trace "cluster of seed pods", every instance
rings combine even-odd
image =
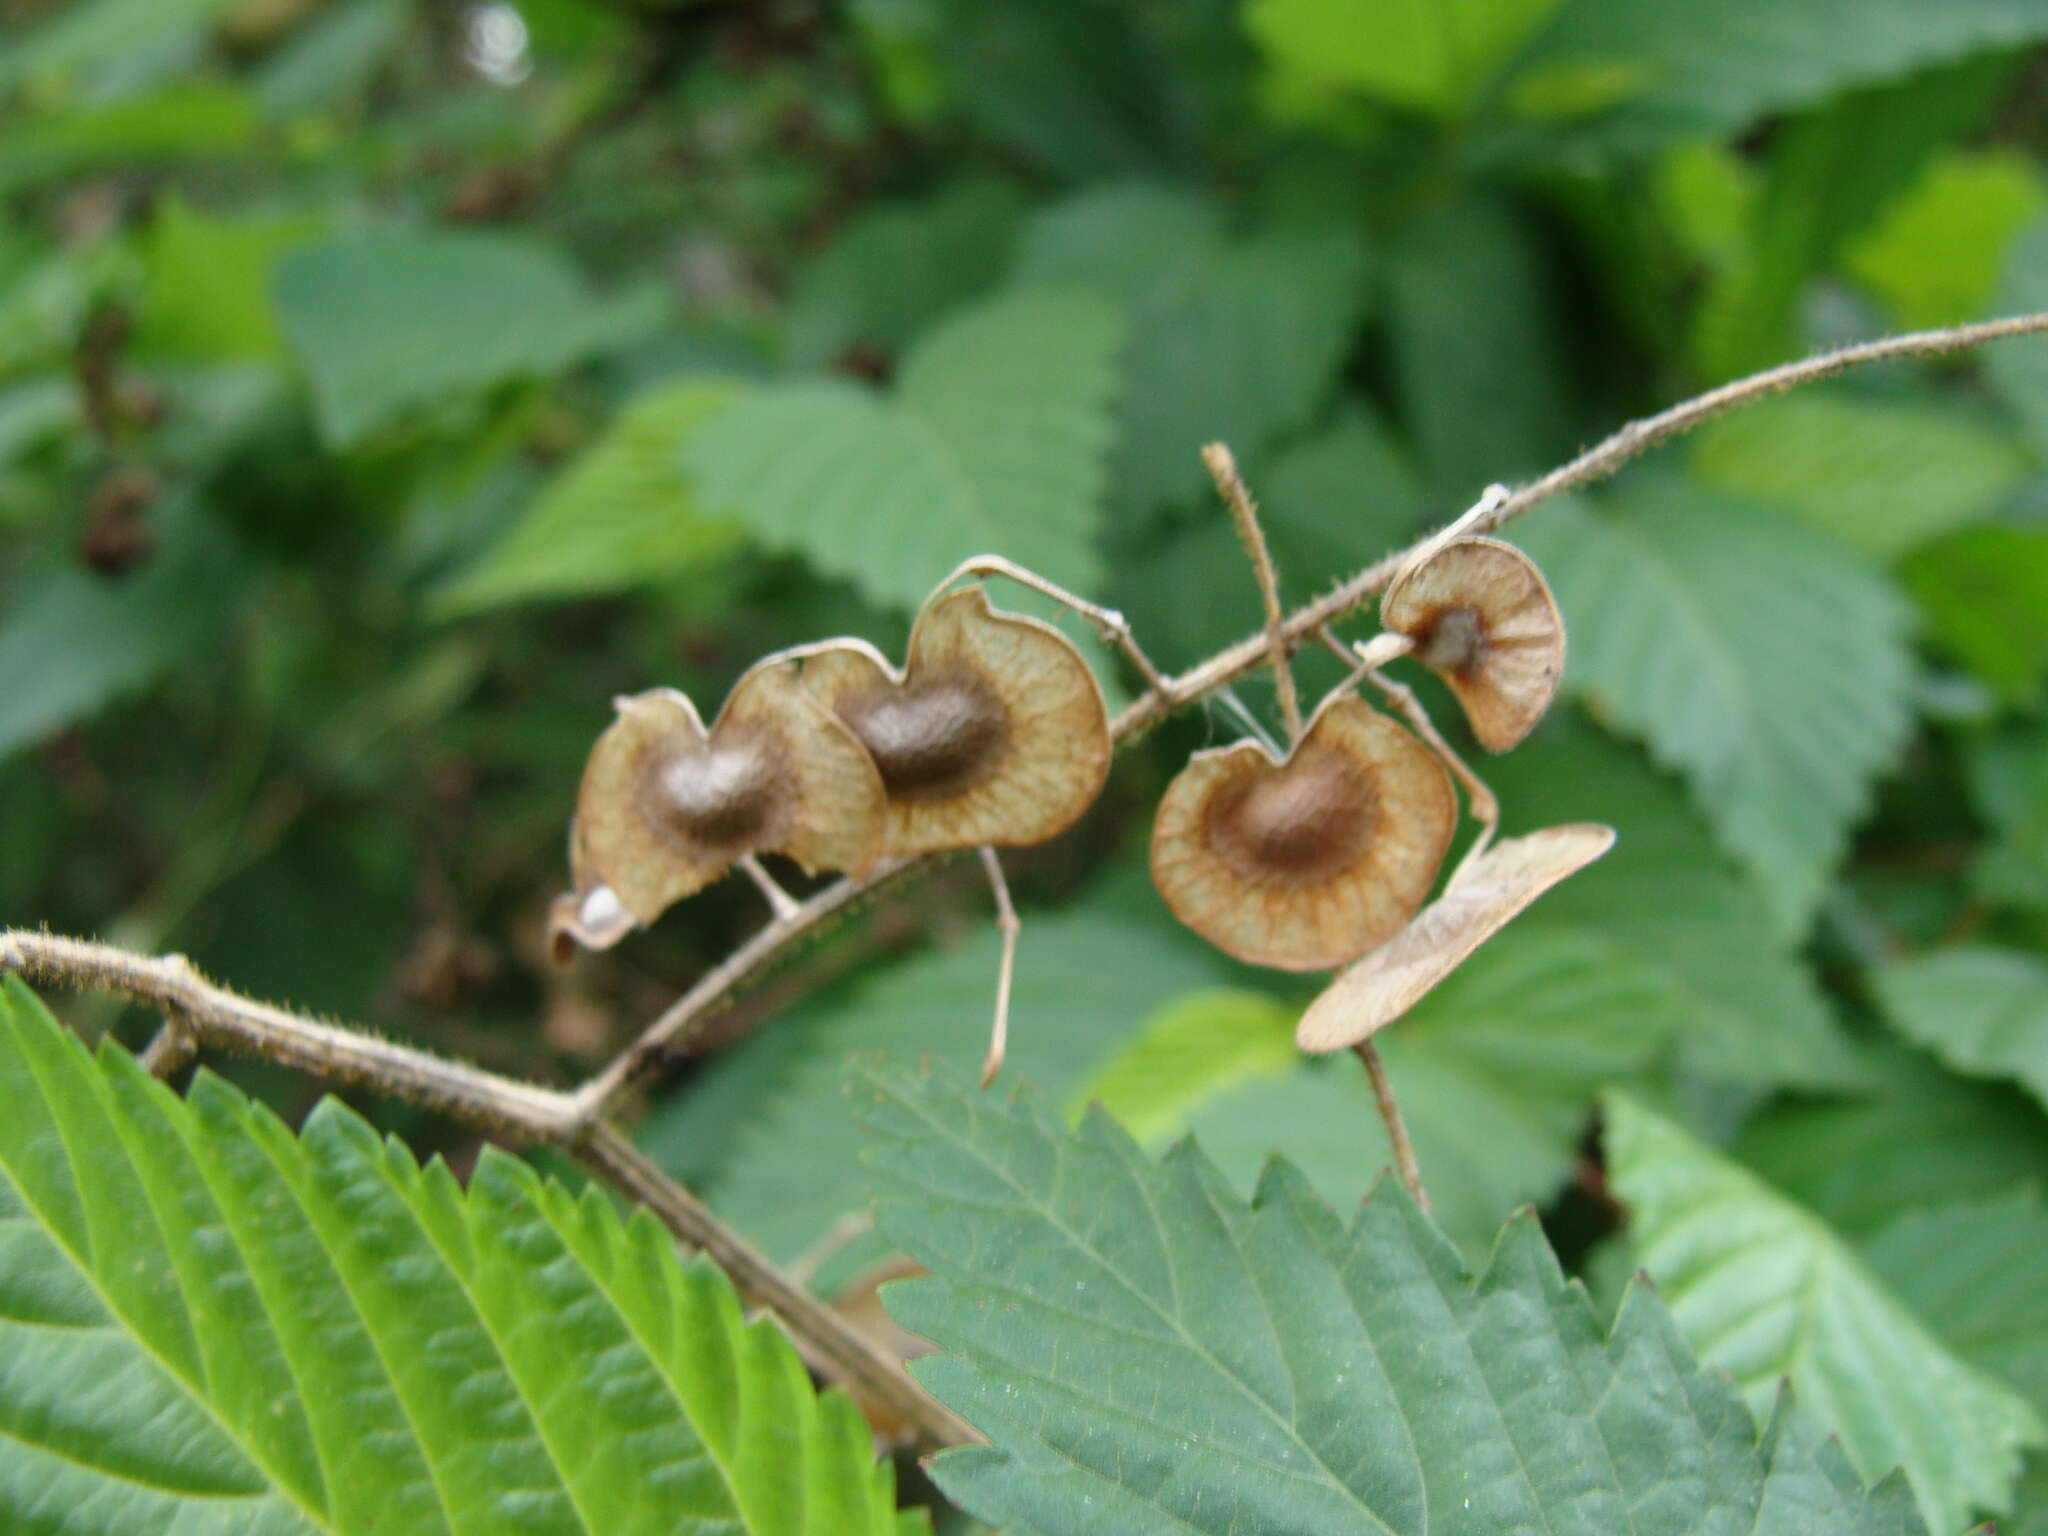
[[[1072,826],[1103,788],[1113,745],[1101,688],[1077,649],[1050,624],[995,608],[974,576],[1000,574],[1058,598],[1121,643],[1153,683],[1159,678],[1117,616],[992,555],[964,563],[920,607],[900,670],[864,641],[841,638],[771,653],[741,675],[709,728],[685,694],[664,687],[622,698],[587,762],[569,841],[573,889],[554,904],[552,946],[561,962],[578,946],[604,949],[739,865],[783,912],[793,904],[756,861],[764,853],[861,879],[882,861],[979,848],[994,887],[1005,940],[985,1083],[1002,1064],[1017,925],[993,850],[1039,844]],[[1457,533],[1456,526],[1415,551],[1380,602],[1381,634],[1350,651],[1323,635],[1355,669],[1316,709],[1283,754],[1250,740],[1196,754],[1163,795],[1150,849],[1153,880],[1174,915],[1223,951],[1250,963],[1291,971],[1342,970],[1299,1021],[1297,1043],[1315,1053],[1355,1046],[1407,1009],[1538,895],[1607,851],[1611,828],[1575,823],[1496,842],[1497,801],[1436,731],[1413,693],[1378,670],[1409,655],[1445,679],[1482,747],[1498,753],[1518,745],[1548,709],[1563,666],[1564,625],[1540,570],[1510,543]],[[1455,834],[1458,780],[1480,833],[1434,903],[1427,902]],[[1249,498],[1219,446],[1266,592],[1271,635],[1278,600]],[[1370,680],[1409,723],[1373,710],[1355,690]],[[1296,724],[1286,657],[1275,637],[1272,658]]]
[[[1016,924],[992,850],[1040,844],[1068,828],[1099,795],[1112,753],[1102,690],[1079,652],[1059,631],[1035,619],[995,609],[979,583],[957,589],[957,571],[921,606],[900,671],[863,640],[837,639],[770,654],[743,673],[708,730],[686,696],[665,688],[615,700],[617,718],[597,741],[586,766],[571,834],[572,892],[557,901],[551,931],[558,961],[576,946],[605,948],[740,864],[756,875],[779,908],[787,899],[753,860],[764,852],[786,855],[808,871],[866,876],[880,861],[954,850],[982,848],[1004,920],[1005,949],[987,1077],[1001,1067]],[[1008,569],[1002,561],[984,560],[961,569]]]
[[[1411,690],[1380,675],[1385,662],[1409,655],[1439,675],[1457,698],[1481,747],[1503,753],[1522,741],[1550,707],[1562,669],[1566,634],[1555,602],[1535,562],[1513,545],[1481,535],[1432,539],[1398,571],[1381,600],[1381,635],[1349,651],[1331,641],[1355,671],[1321,702],[1284,756],[1248,740],[1198,754],[1170,785],[1156,815],[1151,858],[1154,882],[1176,916],[1220,949],[1249,963],[1292,971],[1345,969],[1300,1018],[1295,1038],[1304,1051],[1326,1052],[1355,1047],[1408,1009],[1541,893],[1602,855],[1615,840],[1612,828],[1589,823],[1553,827],[1495,843],[1498,802],[1432,726]],[[1452,778],[1462,783],[1480,833],[1436,900],[1424,907],[1452,841],[1458,816]],[[1414,729],[1371,708],[1355,692],[1360,680],[1373,681]]]

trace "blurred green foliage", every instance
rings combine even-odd
[[[840,632],[898,650],[916,599],[957,558],[993,549],[1124,609],[1161,663],[1183,667],[1257,625],[1256,590],[1194,455],[1225,438],[1260,495],[1288,593],[1305,599],[1501,481],[1543,470],[1629,417],[1815,346],[2048,304],[2048,6],[2025,0],[515,0],[0,0],[0,918],[183,951],[233,983],[540,1079],[576,1078],[759,921],[753,890],[727,881],[613,955],[550,974],[540,937],[582,760],[616,693],[672,683],[708,709],[756,654]],[[1629,1241],[1587,1137],[1603,1090],[1653,1105],[1700,1189],[1768,1179],[1771,1217],[1962,1361],[2048,1409],[2048,1324],[2036,1304],[1947,1319],[1957,1224],[2039,1223],[2048,1129],[2048,343],[1891,368],[1758,406],[1511,530],[1549,569],[1573,633],[1564,704],[1521,752],[1487,766],[1514,832],[1570,816],[1615,823],[1617,852],[1539,905],[1387,1040],[1445,1227],[1476,1252],[1525,1200],[1598,1281]],[[1099,1093],[1153,1146],[1193,1127],[1234,1180],[1282,1150],[1333,1200],[1355,1200],[1383,1157],[1353,1062],[1300,1063],[1275,1046],[1302,988],[1225,962],[1170,923],[1143,876],[1151,805],[1186,752],[1242,730],[1211,707],[1140,741],[1079,833],[1011,861],[1026,915],[1011,1062],[1059,1102]],[[973,869],[962,863],[884,899],[746,996],[647,1098],[647,1142],[779,1259],[806,1254],[867,1197],[839,1093],[847,1048],[978,1058],[994,951]],[[2002,1509],[2012,1479],[1993,1455],[1935,1477],[1941,1511]],[[818,1269],[828,1290],[883,1253],[868,1237]],[[1790,1369],[1858,1380],[1832,1335]],[[288,1110],[313,1087],[249,1071]],[[376,1108],[431,1145],[458,1133]],[[1658,1194],[1660,1233],[1691,1196]]]

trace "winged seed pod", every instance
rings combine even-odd
[[[1324,1053],[1353,1047],[1408,1011],[1491,936],[1553,886],[1600,858],[1616,840],[1612,827],[1578,822],[1503,840],[1458,870],[1441,896],[1386,942],[1357,960],[1312,1003],[1297,1025],[1296,1043],[1305,1052]]]
[[[1280,761],[1250,740],[1198,753],[1168,787],[1155,820],[1151,859],[1154,882],[1175,916],[1225,952],[1246,962],[1287,970],[1329,969],[1353,959],[1399,930],[1426,898],[1451,840],[1457,805],[1444,767],[1407,729],[1341,690],[1322,701],[1299,743]]]
[[[1066,830],[1096,798],[1107,776],[1112,747],[1100,685],[1075,647],[1050,624],[994,609],[979,585],[928,600],[915,621],[901,672],[862,641],[842,641],[800,650],[803,685],[835,714],[871,757],[886,795],[885,853],[891,857],[987,846],[1030,846]]]
[[[662,687],[616,700],[617,717],[592,749],[582,781],[571,836],[573,895],[556,904],[552,935],[558,959],[571,942],[602,949],[720,877],[737,858],[756,852],[783,852],[811,871],[828,869],[864,873],[880,854],[885,830],[882,782],[862,743],[782,668],[758,665],[740,678],[708,732],[688,697]]]
[[[1480,744],[1491,752],[1504,752],[1521,741],[1547,711],[1563,667],[1565,631],[1556,603],[1536,563],[1514,546],[1491,537],[1458,538],[1398,572],[1381,602],[1381,625],[1415,642],[1414,657],[1441,675],[1455,693]]]

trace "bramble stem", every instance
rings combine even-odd
[[[1264,608],[1266,645],[1290,747],[1300,739],[1302,721],[1298,692],[1288,659],[1289,652],[1283,631],[1284,618],[1279,596],[1277,573],[1258,518],[1257,507],[1228,447],[1219,441],[1203,446],[1201,457],[1232,516],[1255,573]]]
[[[1405,1187],[1425,1215],[1432,1214],[1432,1207],[1423,1185],[1414,1148],[1387,1075],[1384,1063],[1370,1038],[1358,1042],[1352,1047],[1363,1063],[1369,1076],[1379,1113],[1385,1126],[1396,1169]]]

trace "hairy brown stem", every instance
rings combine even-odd
[[[1279,595],[1278,576],[1258,518],[1256,505],[1228,447],[1219,441],[1204,446],[1200,455],[1231,515],[1254,571],[1264,607],[1266,645],[1290,748],[1301,737],[1302,719],[1297,688],[1289,663],[1289,648],[1283,631],[1284,617]]]
[[[1373,1042],[1367,1039],[1357,1042],[1353,1049],[1363,1062],[1370,1079],[1378,1110],[1385,1127],[1396,1169],[1404,1185],[1424,1214],[1431,1214],[1432,1207],[1422,1182],[1416,1154],[1383,1062]]]

